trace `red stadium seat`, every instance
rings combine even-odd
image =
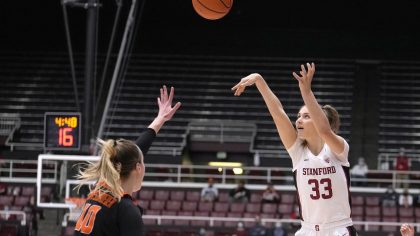
[[[226,217],[226,213],[224,212],[211,212],[210,215],[212,217]],[[223,221],[219,221],[215,220],[213,223],[214,226],[217,227],[221,227],[223,225]]]
[[[354,206],[351,208],[351,212],[352,216],[364,216],[364,207],[362,206]]]
[[[218,201],[221,202],[228,202],[229,200],[229,194],[226,192],[220,192],[219,194]]]
[[[401,207],[399,209],[399,216],[402,217],[413,217],[414,213],[414,211],[412,207],[407,208]]]
[[[401,217],[400,215],[399,222],[416,222],[414,217]]]
[[[395,207],[383,207],[382,210],[382,215],[385,217],[393,217],[397,216],[397,208]]]
[[[273,214],[261,213],[260,216],[261,218],[272,219],[276,218],[275,214]]]
[[[28,205],[29,201],[30,200],[28,196],[17,196],[19,197],[15,197],[14,204],[16,206],[24,206]]]
[[[231,203],[230,208],[230,212],[239,213],[243,213],[245,210],[245,203]]]
[[[138,198],[138,199],[143,200],[153,200],[154,195],[154,191],[151,189],[142,189],[139,191]]]
[[[369,216],[380,217],[380,207],[378,206],[367,206],[366,209],[365,214],[366,212],[366,216]]]
[[[188,211],[193,212],[197,210],[197,202],[183,202],[182,205],[182,210],[184,211]]]
[[[171,211],[179,211],[181,208],[181,202],[179,201],[167,201],[166,206],[166,210]]]
[[[262,193],[258,192],[260,193],[251,193],[251,197],[250,202],[253,203],[261,203],[262,199]]]
[[[261,204],[259,203],[248,203],[246,206],[246,212],[251,213],[260,213],[261,209]]]
[[[149,201],[145,201],[139,200],[141,201],[138,201],[139,206],[140,206],[144,209],[149,209],[150,203]]]
[[[256,219],[254,218],[260,214],[252,213],[244,213],[243,217],[246,218],[251,218]],[[247,228],[251,227],[255,225],[255,222],[251,221],[252,222],[246,221],[245,220],[244,225]]]
[[[20,195],[25,196],[34,196],[35,194],[35,186],[23,186],[22,189],[22,194]]]
[[[370,197],[366,197],[365,200],[365,204],[368,206],[379,206],[380,204],[380,198],[376,196],[368,196]]]
[[[273,214],[276,213],[277,208],[277,204],[271,203],[264,203],[266,204],[262,204],[262,213],[269,213]]]
[[[364,205],[364,197],[362,196],[356,196],[352,195],[351,198],[351,202],[352,206],[360,206]]]
[[[225,221],[224,224],[225,227],[236,227],[238,223],[237,221]],[[242,214],[240,213],[227,213],[227,217],[230,218],[242,218]]]
[[[192,226],[207,226],[207,222],[209,221],[203,220],[191,220],[191,222],[190,222]],[[209,213],[207,212],[194,212],[194,216],[208,217],[209,215]]]
[[[381,221],[379,216],[366,216],[365,219],[365,221],[382,222]],[[380,230],[380,226],[374,225],[369,225],[364,229],[367,231],[378,231]]]
[[[170,194],[170,200],[177,201],[183,201],[185,197],[185,192],[181,190],[182,191],[171,191]]]
[[[382,231],[387,232],[397,232],[398,230],[398,226],[382,226]],[[398,219],[399,218],[395,216],[393,217],[383,217],[382,221],[385,222],[399,222]]]
[[[297,197],[293,194],[285,194],[287,193],[281,195],[281,203],[284,204],[293,204],[295,201],[295,197]]]
[[[173,219],[162,219],[161,222],[162,225],[173,225],[174,221]],[[171,216],[175,216],[177,215],[176,211],[162,211],[162,214],[161,215]]]
[[[155,193],[155,199],[158,200],[167,201],[169,198],[169,191],[167,190],[156,190]]]
[[[164,210],[165,206],[165,201],[157,200],[152,200],[150,203],[150,209],[153,210]]]
[[[12,205],[13,200],[13,196],[0,196],[0,205],[4,205],[7,206],[5,205],[9,206]]]
[[[229,203],[223,202],[216,202],[214,205],[214,211],[217,212],[227,212],[229,209]]]
[[[289,215],[291,214],[293,209],[293,205],[291,204],[279,204],[278,208],[278,212],[283,215]]]
[[[198,211],[209,212],[213,210],[213,207],[214,203],[212,202],[199,202],[198,207]]]
[[[190,224],[190,221],[188,220],[174,220],[174,225],[181,225],[186,226]],[[191,212],[179,212],[178,215],[181,216],[191,216],[194,214]]]
[[[201,193],[197,191],[188,191],[186,194],[186,200],[189,201],[200,201],[200,199]]]

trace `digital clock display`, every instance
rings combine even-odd
[[[46,112],[44,118],[44,149],[49,150],[80,150],[81,136],[81,117],[80,113],[74,113]]]

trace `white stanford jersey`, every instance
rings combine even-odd
[[[302,140],[298,138],[291,148],[287,150],[292,159],[293,165],[293,169],[297,191],[297,195],[300,207],[300,214],[303,221],[314,224],[322,224],[334,222],[350,218],[351,211],[350,207],[349,184],[349,167],[348,156],[349,148],[348,143],[344,140],[345,147],[343,153],[339,155],[340,159],[345,161],[341,162],[325,143],[321,152],[316,156],[311,153],[307,147],[302,145]]]

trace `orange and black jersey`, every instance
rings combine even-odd
[[[134,203],[134,202],[130,195],[126,194],[122,196],[120,201],[110,193],[105,183],[99,182],[100,187],[90,193],[86,202],[83,207],[81,215],[80,215],[75,227],[75,236],[139,236],[143,235],[143,220],[142,222],[143,209]],[[153,141],[156,135],[155,131],[149,128],[142,132],[136,142],[136,143],[142,151],[144,156],[145,156]]]
[[[89,194],[88,199],[83,207],[82,212],[75,226],[75,236],[95,235],[96,236],[110,236],[119,235],[123,236],[128,235],[143,235],[143,223],[142,218],[143,210],[133,202],[133,200],[130,195],[124,195],[119,202],[116,198],[109,193],[105,193],[95,190]],[[106,190],[106,185],[101,186],[101,190]]]

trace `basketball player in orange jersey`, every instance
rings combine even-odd
[[[348,143],[337,134],[340,122],[338,113],[333,107],[328,105],[321,107],[318,103],[312,91],[311,86],[312,79],[315,72],[315,65],[307,63],[307,71],[304,65],[301,65],[300,75],[293,73],[299,84],[300,91],[305,105],[300,109],[295,123],[296,130],[285,111],[279,99],[275,96],[262,76],[258,74],[252,74],[244,78],[232,88],[236,96],[240,96],[247,86],[256,85],[265,102],[277,128],[281,140],[292,160],[298,201],[300,206],[301,229],[296,232],[295,236],[353,236],[357,235],[350,217],[351,213],[349,189],[350,183],[348,155],[349,149]]]
[[[82,183],[91,180],[98,181],[95,187],[90,193],[77,222],[75,228],[75,236],[85,235],[108,236],[143,235],[142,209],[134,204],[131,195],[134,192],[140,190],[145,172],[144,157],[160,129],[166,121],[170,120],[181,104],[179,102],[172,108],[172,102],[174,94],[174,90],[172,87],[168,97],[167,89],[165,86],[160,89],[161,94],[158,100],[159,111],[157,116],[145,131],[141,133],[136,142],[123,139],[102,141],[101,139],[99,143],[102,147],[100,159],[97,163],[92,163],[85,169],[80,172],[79,177],[82,181]]]

